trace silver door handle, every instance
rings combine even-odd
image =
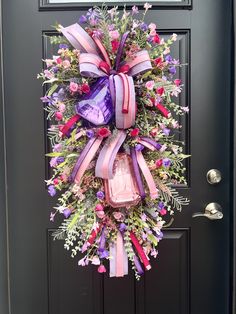
[[[205,209],[205,212],[198,212],[193,214],[192,216],[193,218],[198,217],[205,217],[211,220],[218,220],[223,218],[222,207],[217,203],[213,203],[215,202],[208,204]]]

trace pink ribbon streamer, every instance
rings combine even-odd
[[[98,137],[94,142],[89,150],[87,154],[83,160],[75,177],[75,183],[80,184],[80,182],[82,178],[84,173],[88,167],[90,163],[94,157],[103,139],[104,138]]]
[[[117,239],[115,244],[113,243],[110,244],[110,256],[112,257],[110,260],[110,277],[123,277],[123,276],[128,274],[128,259],[126,251],[124,246],[124,242],[122,234],[118,231],[117,235]]]
[[[92,53],[96,55],[98,54],[97,48],[96,45],[93,40],[89,35],[79,24],[76,23],[61,29],[61,31],[63,34],[72,45],[74,47],[79,50],[83,52]]]
[[[141,151],[136,151],[136,155],[139,166],[144,176],[148,186],[150,192],[150,196],[152,199],[156,199],[158,196],[158,190],[157,190],[155,182],[150,171],[142,154]]]
[[[95,176],[98,177],[105,179],[112,179],[113,175],[113,167],[115,159],[116,156],[120,148],[126,137],[126,132],[122,130],[119,130],[115,136],[112,139],[108,138],[101,151],[97,160],[96,166],[95,169]]]

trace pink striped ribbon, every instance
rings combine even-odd
[[[158,196],[158,190],[157,190],[155,182],[150,171],[142,154],[141,151],[136,151],[136,155],[139,166],[144,176],[148,186],[150,192],[150,196],[152,199],[156,199]]]

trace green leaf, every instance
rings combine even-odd
[[[53,84],[51,88],[48,90],[47,95],[50,96],[55,92],[58,87],[58,84]]]
[[[59,152],[52,152],[45,155],[48,157],[56,157],[63,156],[63,153]]]
[[[149,239],[147,240],[149,240],[156,246],[158,243],[157,239],[153,234],[149,234],[147,238]]]

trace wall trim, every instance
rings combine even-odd
[[[91,7],[93,5],[97,5],[97,6],[102,4],[102,1],[98,2],[91,3],[87,2],[81,4],[79,0],[78,1],[77,3],[63,3],[59,4],[55,3],[50,3],[50,1],[48,0],[39,0],[39,11],[59,11],[72,10],[70,11],[81,9],[87,9]],[[181,0],[181,2],[176,3],[176,1],[168,1],[168,3],[163,0],[161,1],[154,1],[152,2],[153,8],[166,9],[187,9],[192,10],[193,0]],[[124,2],[122,2],[124,1],[106,0],[109,7],[116,5],[120,5],[123,6]],[[141,2],[143,3],[138,3],[138,4],[133,0],[134,1],[129,1],[127,4],[127,8],[128,8],[135,4],[136,5],[140,7],[144,6],[143,5],[146,1]]]

